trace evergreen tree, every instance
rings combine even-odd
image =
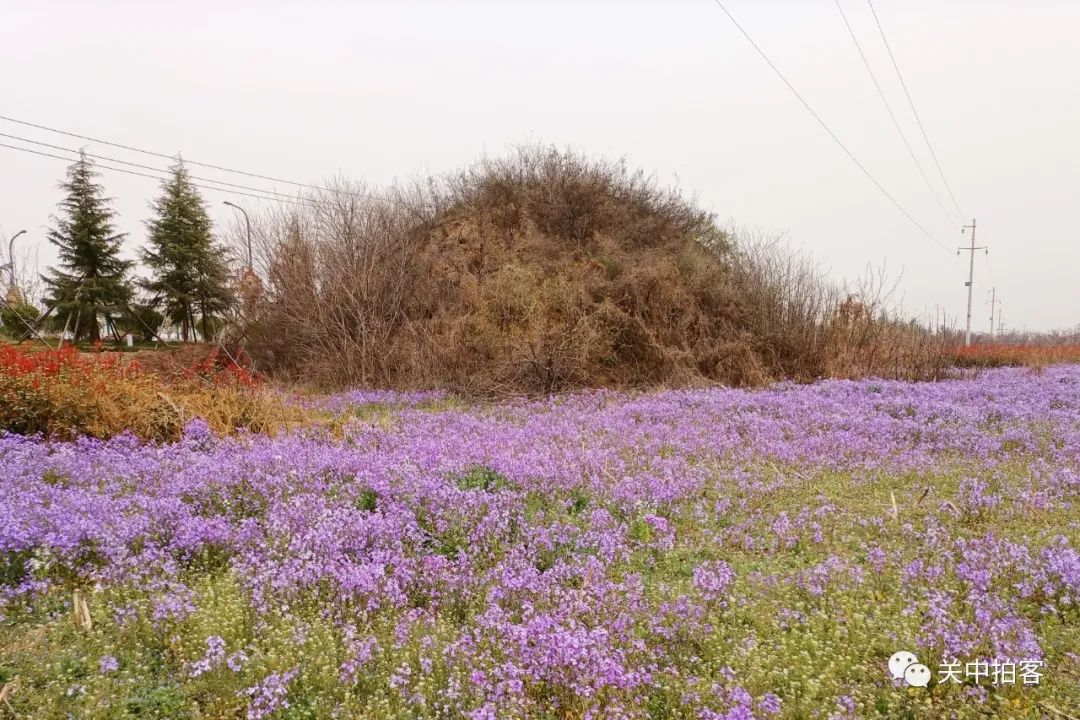
[[[229,272],[224,248],[212,240],[212,224],[203,201],[181,161],[171,168],[172,176],[163,183],[161,196],[151,204],[155,217],[147,223],[149,234],[149,248],[143,252],[143,259],[153,275],[144,285],[158,300],[158,304],[173,323],[179,326],[184,340],[192,340],[198,328],[205,340],[214,334],[217,324],[216,320],[232,303],[233,297],[229,284]]]
[[[94,181],[98,176],[86,155],[80,152],[80,158],[67,169],[66,180],[59,186],[67,195],[59,204],[61,215],[53,217],[54,227],[49,230],[47,237],[58,249],[60,267],[54,268],[43,278],[47,287],[47,300],[55,309],[59,323],[75,329],[76,339],[86,339],[96,343],[100,338],[99,319],[104,318],[107,327],[111,327],[113,320],[124,313],[131,296],[127,275],[132,262],[121,259],[119,255],[124,234],[116,233],[112,220],[114,215],[100,185]]]

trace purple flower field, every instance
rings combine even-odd
[[[147,445],[130,438],[57,444],[11,436],[0,439],[0,682],[13,690],[0,712],[27,718],[731,718],[905,718],[1076,717],[1080,703],[1080,366],[988,371],[977,378],[925,384],[835,381],[754,391],[690,390],[634,395],[598,392],[542,400],[466,406],[437,394],[354,393],[314,404],[348,418],[281,437],[218,438],[194,422],[177,445]],[[929,687],[910,687],[889,673],[889,657],[900,650],[913,652],[935,675]],[[1012,682],[990,672],[991,663],[1029,667]]]

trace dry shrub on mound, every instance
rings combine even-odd
[[[703,383],[758,384],[780,377],[812,378],[835,371],[829,359],[839,351],[830,327],[841,294],[804,267],[782,268],[784,255],[742,247],[703,210],[621,163],[603,162],[548,148],[526,148],[506,160],[485,160],[456,176],[378,195],[339,179],[309,199],[312,207],[286,210],[259,219],[257,236],[265,285],[258,301],[248,302],[245,343],[259,367],[286,379],[324,386],[442,387],[475,394],[552,392],[586,386],[636,387]]]
[[[902,314],[891,301],[895,286],[889,286],[884,270],[869,270],[852,288],[832,282],[807,254],[791,251],[776,238],[763,238],[744,231],[733,234],[735,247],[731,267],[743,295],[744,326],[789,378],[804,379],[819,377],[855,378],[873,376],[910,380],[938,379],[946,375],[950,366],[949,353],[952,341],[946,334],[933,334]]]

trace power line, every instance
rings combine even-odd
[[[289,200],[282,198],[275,198],[231,189],[208,186],[196,183],[191,184],[199,188],[249,197],[262,200],[273,200],[294,205],[312,207],[312,203],[300,200]],[[41,151],[0,143],[0,147],[30,153],[41,156],[62,160],[69,163],[74,161],[75,159]],[[159,176],[95,163],[93,167],[101,169],[158,180],[165,180],[166,178]]]
[[[839,0],[834,0],[837,8],[866,70],[870,76],[879,96],[884,104],[890,118],[901,139],[923,180],[937,204],[945,216],[950,226],[953,220],[936,190],[930,182],[927,175],[900,124],[883,89],[880,84],[845,13]]]
[[[950,249],[939,241],[902,206],[869,171],[838,137],[789,81],[786,77],[727,9],[720,0],[714,0],[715,4],[720,8],[757,52],[818,123],[849,158],[862,172],[881,193],[885,195],[902,214],[921,232],[934,243],[943,249]]]
[[[944,173],[912,98],[886,36],[885,32],[871,0],[867,0],[877,26],[895,71],[928,149],[954,207],[961,218],[966,217],[957,202],[950,185]]]
[[[99,155],[71,148],[51,144],[5,133],[0,133],[0,137],[6,138],[71,153],[82,153],[88,157],[160,173],[170,173],[171,170],[141,164],[107,156]],[[268,194],[287,201],[308,202],[307,200],[283,193],[210,178],[202,177],[195,175],[188,175],[192,179],[234,188]]]
[[[273,182],[291,185],[317,191],[356,196],[354,197],[393,203],[397,201],[392,198],[388,198],[335,188],[325,188],[311,184],[288,180],[213,164],[190,160],[183,160],[187,164]],[[8,116],[0,115],[0,119],[17,124],[121,149],[159,158],[175,161],[179,157],[133,146],[100,139],[23,120],[18,119]]]

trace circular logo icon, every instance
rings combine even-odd
[[[891,673],[894,679],[901,679],[905,677],[905,670],[911,665],[918,663],[918,659],[913,653],[906,651],[900,651],[895,653],[890,657],[888,665]]]
[[[930,681],[931,677],[930,669],[926,665],[919,663],[914,663],[906,667],[903,676],[908,685],[915,687],[926,687]]]

